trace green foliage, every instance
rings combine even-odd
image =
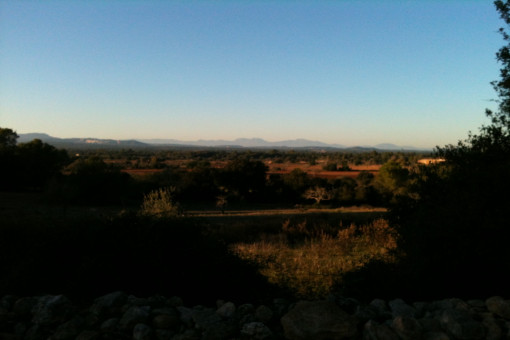
[[[380,168],[379,173],[375,180],[375,185],[378,190],[389,200],[397,196],[401,196],[406,194],[409,178],[409,171],[398,163],[394,161],[389,161]]]
[[[329,162],[323,166],[323,170],[328,171],[337,171],[338,169],[338,167],[337,163]]]
[[[11,129],[7,128],[1,128],[0,126],[0,151],[7,149],[11,149],[15,147],[16,146],[17,138],[20,138],[19,137],[16,132]]]
[[[67,202],[72,203],[91,205],[120,204],[126,199],[131,189],[133,180],[128,174],[122,173],[118,167],[107,164],[99,157],[83,158],[81,157],[68,167],[69,175],[63,179],[62,188],[61,199]]]
[[[18,152],[20,163],[20,170],[21,182],[32,187],[42,187],[50,179],[60,173],[60,171],[69,161],[68,153],[64,150],[59,150],[52,146],[37,139],[30,142],[19,144],[18,147]]]
[[[347,178],[336,179],[332,184],[333,188],[332,190],[334,195],[334,199],[344,204],[349,204],[354,202],[356,190],[357,183],[353,178],[345,177]]]
[[[287,175],[283,176],[283,180],[286,185],[297,194],[300,195],[303,193],[310,184],[310,180],[306,172],[305,172],[299,168],[293,170]]]
[[[255,199],[264,193],[266,185],[266,177],[267,167],[262,161],[253,161],[246,158],[239,158],[229,162],[220,175],[219,182],[221,186],[227,189],[232,196],[236,196],[240,199]]]
[[[68,163],[69,159],[67,152],[63,150],[59,150],[52,146],[37,139],[27,143],[16,144],[17,135],[13,130],[5,128],[0,128],[0,169],[0,189],[4,189],[23,190],[27,189],[34,190],[41,190],[52,179],[60,175],[60,170]]]
[[[376,205],[380,205],[382,201],[380,192],[375,188],[374,184],[375,180],[375,176],[371,173],[366,171],[362,171],[356,178],[357,187],[356,187],[355,198],[357,202],[366,203]]]
[[[220,170],[212,168],[208,162],[201,161],[189,171],[182,174],[180,180],[176,180],[171,184],[175,187],[179,186],[180,196],[183,200],[198,202],[213,202],[215,198],[220,192]]]
[[[174,197],[175,188],[162,188],[150,192],[144,196],[143,203],[141,207],[140,213],[145,216],[160,217],[173,217],[177,216],[182,215],[182,210],[179,204],[174,200],[173,195]]]

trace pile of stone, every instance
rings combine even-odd
[[[83,340],[102,339],[148,339],[152,340],[169,339],[179,340],[212,339],[357,339],[375,340],[420,339],[426,340],[461,339],[510,339],[510,301],[499,297],[492,297],[486,300],[471,300],[449,299],[431,302],[420,302],[409,304],[400,299],[388,301],[377,299],[364,305],[354,299],[332,296],[326,300],[289,302],[283,299],[275,299],[268,305],[241,304],[237,306],[233,302],[218,301],[214,308],[205,306],[185,307],[182,300],[177,297],[168,298],[160,296],[139,298],[120,292],[115,292],[96,299],[91,305],[79,308],[63,295],[51,295],[19,298],[9,295],[0,299],[0,339],[56,340],[73,339]]]

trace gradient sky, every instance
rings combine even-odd
[[[500,76],[494,54],[504,43],[497,31],[503,24],[491,1],[450,0],[420,1],[154,1],[17,1],[1,0],[0,5],[0,126],[12,128],[19,133],[44,132],[57,137],[89,137],[118,139],[171,138],[184,140],[249,138],[258,137],[271,141],[301,138],[348,145],[372,145],[380,143],[431,147],[455,143],[488,122],[484,114],[485,108],[494,108],[495,93],[489,83]]]

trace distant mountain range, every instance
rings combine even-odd
[[[184,141],[173,139],[152,139],[130,140],[120,140],[89,138],[58,138],[42,133],[29,133],[25,134],[19,134],[18,142],[25,143],[37,139],[60,148],[93,149],[124,148],[141,148],[186,147],[203,147],[226,148],[278,148],[289,149],[295,148],[312,149],[337,149],[359,151],[379,150],[384,151],[398,151],[402,150],[409,151],[430,151],[430,149],[426,149],[409,146],[400,146],[393,144],[385,143],[372,146],[348,146],[337,144],[329,144],[318,141],[314,141],[303,139],[286,140],[275,142],[270,142],[260,138],[240,138],[233,140],[208,140]]]
[[[172,139],[144,139],[139,141],[144,143],[162,145],[167,144],[189,145],[196,146],[211,146],[215,147],[232,146],[243,147],[247,148],[254,147],[321,147],[346,148],[346,146],[337,144],[329,144],[317,141],[314,141],[303,139],[288,140],[275,142],[269,142],[260,138],[239,138],[232,141],[226,140],[209,140],[187,141],[183,141]]]
[[[42,133],[28,133],[26,134],[19,134],[18,143],[24,143],[29,142],[35,139],[39,139],[44,142],[60,148],[87,148],[94,149],[101,148],[105,149],[110,148],[137,148],[150,147],[150,145],[134,140],[114,140],[108,139],[86,138],[58,138]]]

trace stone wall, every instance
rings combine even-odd
[[[141,299],[121,292],[115,292],[95,299],[90,305],[78,306],[62,295],[50,295],[31,297],[4,296],[0,301],[0,339],[27,339],[31,340],[48,339],[54,340],[67,339],[87,340],[98,339],[173,339],[177,340],[210,339],[362,339],[370,340],[411,339],[433,340],[454,339],[510,339],[510,301],[499,297],[492,297],[486,300],[473,300],[447,299],[439,301],[407,303],[400,299],[388,301],[376,299],[368,304],[362,304],[354,299],[332,296],[326,300],[289,302],[283,299],[275,299],[267,305],[241,304],[236,306],[233,302],[219,301],[215,307],[198,306],[186,307],[180,298],[156,296]]]

